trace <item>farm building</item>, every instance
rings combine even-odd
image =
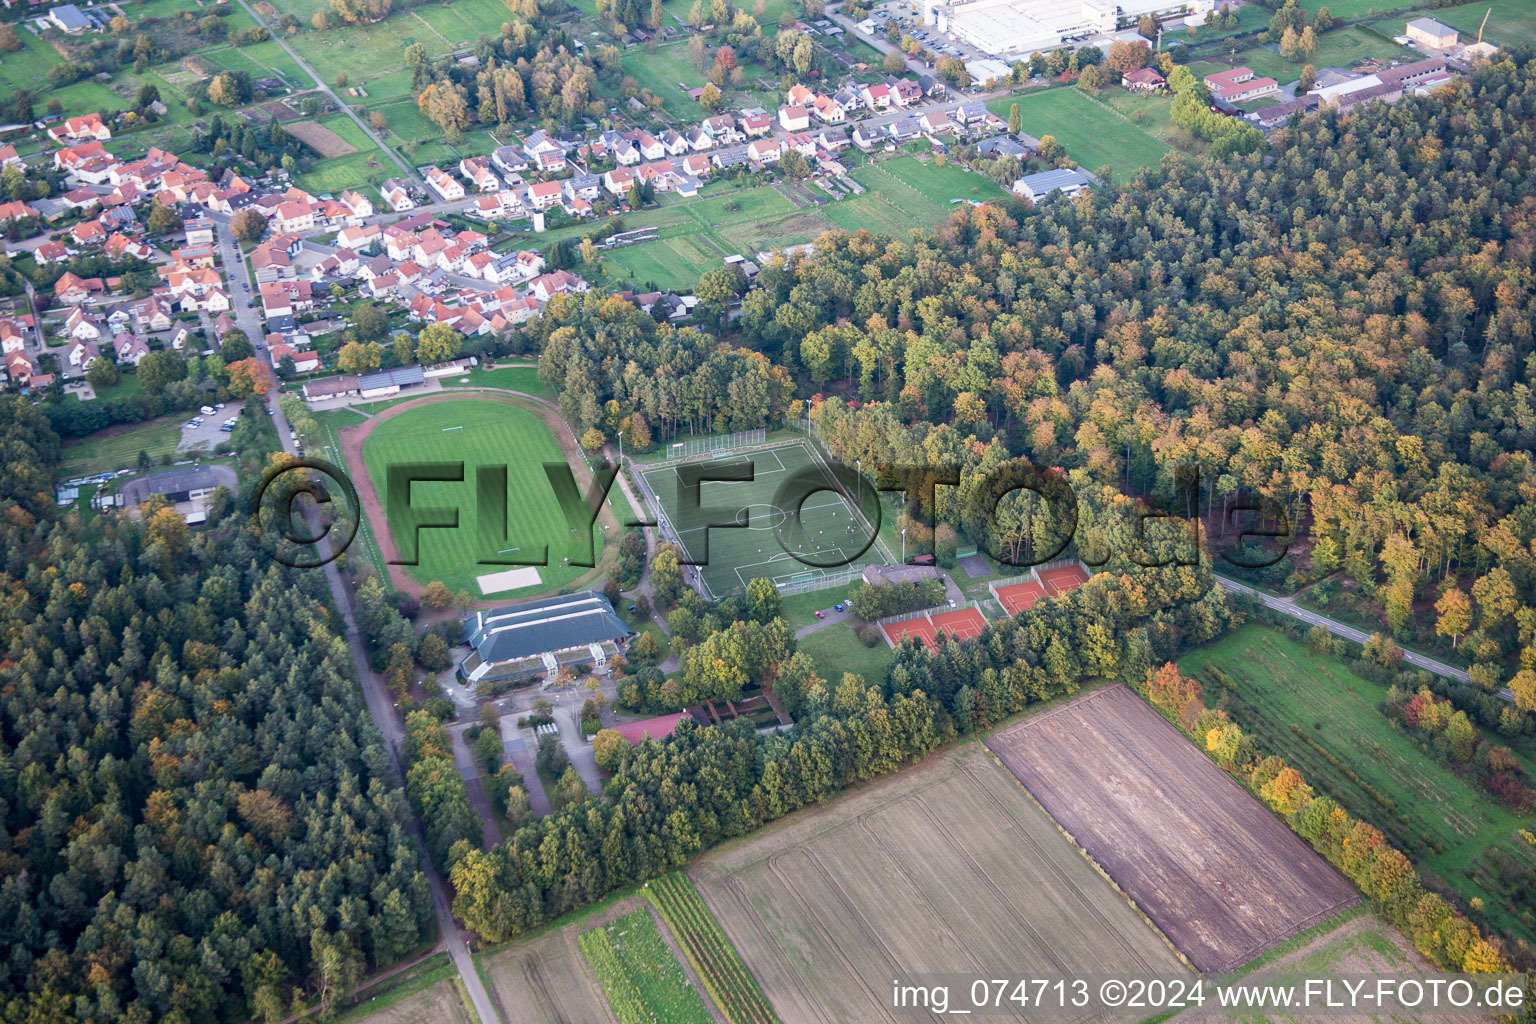
[[[94,27],[94,22],[74,4],[67,4],[51,8],[49,12],[47,19],[53,26],[68,34],[79,34]]]
[[[464,642],[474,649],[459,665],[459,675],[469,684],[490,680],[525,679],[542,672],[553,674],[563,666],[602,664],[635,634],[620,620],[605,597],[594,591],[585,591],[480,612],[462,621]]]
[[[1090,184],[1090,179],[1081,171],[1069,169],[1059,169],[1026,176],[1014,182],[1012,188],[1014,193],[1038,203],[1047,196],[1055,192],[1059,192],[1068,197],[1075,196]]]
[[[1457,30],[1432,18],[1424,17],[1407,22],[1406,34],[1411,41],[1426,47],[1443,50],[1455,47],[1459,39],[1459,34]]]

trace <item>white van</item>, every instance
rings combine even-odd
[[[214,415],[216,411],[212,406],[205,405],[201,407],[200,412],[205,416],[210,416]]]

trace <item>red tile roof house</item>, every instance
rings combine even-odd
[[[74,305],[86,301],[92,294],[105,290],[102,278],[82,278],[67,270],[57,281],[55,287],[56,298],[63,303]]]
[[[664,715],[634,722],[617,724],[611,727],[613,731],[618,732],[633,746],[638,745],[646,739],[660,740],[669,737],[683,720],[690,717],[686,711],[674,714]]]
[[[529,200],[531,205],[538,209],[549,209],[560,204],[563,187],[559,181],[537,183],[529,187]]]
[[[1246,67],[1239,67],[1223,72],[1206,76],[1202,82],[1220,99],[1229,103],[1235,103],[1267,96],[1278,92],[1278,82],[1270,78],[1255,78],[1252,70]]]
[[[38,216],[38,212],[32,207],[22,201],[13,201],[0,204],[0,222],[16,219],[23,219]]]
[[[34,258],[37,263],[42,264],[65,261],[69,259],[69,251],[63,242],[55,241],[50,241],[38,246],[34,251]]]
[[[882,108],[889,107],[893,101],[891,89],[882,83],[865,87],[862,93],[862,98],[867,105],[872,108]]]
[[[1122,77],[1121,85],[1129,91],[1144,94],[1150,94],[1161,90],[1165,84],[1165,79],[1156,69],[1144,67],[1128,73]]]
[[[48,135],[59,143],[88,140],[104,141],[112,137],[111,131],[98,114],[92,113],[66,120],[49,129]]]

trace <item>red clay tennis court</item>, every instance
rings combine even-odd
[[[1067,593],[1080,587],[1089,580],[1089,574],[1080,566],[1072,565],[1038,572],[1038,576],[1049,594],[1054,597]]]
[[[1029,609],[1036,603],[1046,597],[1046,591],[1042,585],[1033,581],[1029,581],[997,588],[994,593],[1007,615],[1012,616]]]
[[[925,616],[901,622],[882,625],[881,629],[891,647],[895,648],[905,638],[910,636],[921,641],[931,650],[936,649],[936,631]]]
[[[935,631],[947,631],[954,640],[965,640],[979,635],[987,625],[986,621],[979,611],[973,608],[966,608],[929,616]]]
[[[929,616],[921,616],[901,622],[881,625],[881,629],[892,648],[899,645],[904,638],[909,637],[920,640],[931,652],[938,649],[937,637],[940,630],[947,632],[954,640],[963,640],[978,636],[987,626],[986,618],[977,610],[969,608],[945,612]]]

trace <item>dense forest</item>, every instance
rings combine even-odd
[[[172,509],[152,507],[142,521],[87,522],[77,511],[56,518],[51,479],[58,461],[59,441],[40,412],[20,398],[0,397],[0,592],[0,694],[0,1021],[186,1021],[284,1018],[294,1002],[329,1001],[374,964],[391,962],[430,937],[433,917],[401,790],[389,781],[387,755],[362,703],[354,669],[320,575],[286,569],[262,552],[230,494],[215,502],[210,529],[192,532]],[[244,457],[258,460],[267,448],[257,440]]]

